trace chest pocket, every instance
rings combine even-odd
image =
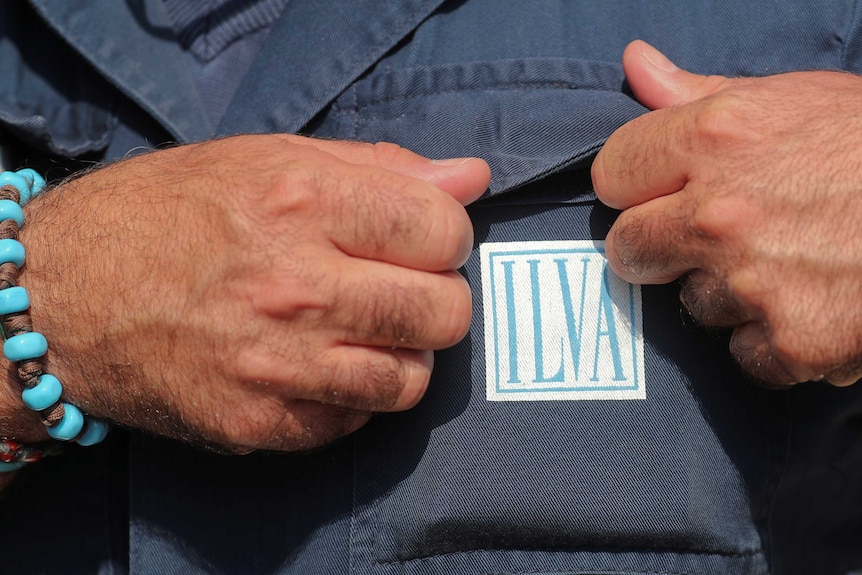
[[[646,110],[621,92],[624,80],[621,68],[616,65],[564,58],[532,58],[412,68],[378,72],[355,84],[339,98],[315,133],[319,135],[368,141],[391,141],[430,157],[473,155],[487,159],[492,169],[491,195],[500,194],[564,169],[576,167],[590,159],[614,129]]]
[[[624,77],[617,66],[581,60],[530,59],[375,72],[345,93],[323,120],[318,133],[332,137],[394,142],[431,157],[481,156],[491,164],[493,180],[487,196],[469,209],[476,229],[477,248],[463,270],[474,293],[474,317],[468,337],[456,347],[438,353],[430,389],[416,410],[380,417],[356,436],[351,561],[357,573],[469,572],[484,573],[582,572],[645,573],[721,572],[760,573],[766,570],[759,529],[772,488],[786,431],[781,399],[743,383],[728,359],[725,342],[681,323],[676,287],[630,288],[642,305],[644,395],[608,399],[537,396],[535,401],[489,401],[488,356],[495,348],[486,344],[492,311],[483,290],[483,244],[565,246],[603,239],[616,214],[596,202],[587,172],[593,156],[612,131],[645,110],[621,92]],[[527,290],[510,317],[531,317],[533,331],[510,342],[532,352],[518,380],[563,377],[572,339],[537,335],[554,321],[564,326],[566,318],[545,316],[541,327],[534,318],[543,312]],[[599,352],[581,355],[582,371],[596,374]],[[601,340],[608,328],[600,321],[582,339]],[[512,259],[511,268],[545,265]],[[551,290],[540,278],[533,289]]]

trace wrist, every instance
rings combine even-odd
[[[0,173],[0,243],[0,316],[4,338],[3,349],[4,361],[0,362],[0,367],[5,367],[5,385],[0,386],[0,408],[9,414],[6,421],[0,420],[0,472],[10,472],[27,463],[38,461],[43,453],[40,448],[28,444],[49,438],[89,445],[100,442],[107,432],[106,424],[85,416],[77,407],[64,401],[62,382],[53,375],[45,371],[45,363],[48,346],[47,337],[33,329],[30,313],[31,301],[27,288],[19,284],[26,259],[26,250],[21,242],[20,228],[24,225],[25,215],[21,207],[44,188],[45,181],[31,169]],[[12,403],[17,391],[21,391],[21,403]],[[38,424],[34,422],[34,415],[39,419]]]

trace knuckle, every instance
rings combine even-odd
[[[702,193],[697,195],[697,199],[693,204],[690,217],[690,227],[698,234],[713,239],[722,239],[733,238],[745,234],[740,233],[748,227],[747,219],[750,212],[750,206],[741,198],[732,193]]]
[[[725,277],[728,288],[734,295],[748,305],[756,305],[761,299],[761,294],[766,293],[767,289],[764,279],[756,266],[748,265],[747,262],[734,262],[734,265],[726,271]]]
[[[773,308],[775,304],[775,298],[770,296],[770,287],[757,266],[745,265],[741,262],[736,262],[735,266],[727,271],[726,278],[727,288],[730,294],[753,314],[766,317],[771,317]]]
[[[305,211],[313,213],[316,209],[321,199],[326,198],[327,191],[332,188],[327,181],[330,177],[313,162],[306,159],[294,159],[288,161],[283,167],[275,172],[268,185],[261,187],[259,192],[262,196],[260,202],[272,217],[281,218],[290,213]]]
[[[738,138],[744,127],[741,117],[737,110],[737,98],[726,92],[722,92],[702,101],[694,117],[694,129],[700,139],[714,145],[722,145],[734,141]]]
[[[236,339],[247,342],[230,353],[225,355],[226,359],[221,362],[221,372],[232,381],[240,382],[247,388],[265,395],[273,381],[301,381],[304,370],[320,352],[318,346],[309,334],[303,333],[303,328],[299,327],[288,334],[289,341],[286,341],[284,332],[277,328],[259,330],[249,329],[235,335]]]
[[[745,83],[735,83],[734,85],[698,102],[694,120],[694,133],[700,140],[708,144],[707,148],[720,149],[722,154],[736,152],[727,145],[743,143],[752,145],[762,141],[769,133],[759,128],[765,122],[769,122],[774,114],[771,101],[767,107],[760,100],[753,98]],[[717,81],[725,81],[720,76]]]
[[[605,203],[609,206],[616,209],[623,209],[629,207],[631,203],[624,192],[627,182],[642,182],[645,172],[644,164],[652,160],[636,153],[630,144],[634,141],[639,141],[639,129],[647,117],[656,117],[648,114],[620,126],[608,139],[600,151],[591,169],[591,175],[596,194]]]
[[[365,304],[348,315],[353,318],[351,324],[358,327],[359,341],[377,345],[416,349],[438,349],[451,346],[461,340],[469,329],[472,312],[471,292],[467,282],[455,270],[430,274],[423,274],[424,278],[407,284],[387,286],[386,290],[362,300]]]
[[[385,142],[379,142],[370,144],[372,155],[376,163],[381,166],[387,166],[394,165],[403,160],[405,155],[410,153],[407,150],[396,144]]]
[[[325,266],[309,257],[298,256],[282,261],[273,267],[273,257],[260,262],[254,270],[255,276],[253,281],[244,282],[242,288],[235,290],[237,299],[246,303],[250,318],[274,318],[299,326],[321,326],[325,317],[339,302],[341,276],[327,272]],[[262,333],[247,333],[250,340],[260,342]],[[294,333],[292,339],[296,340],[301,339],[299,334]]]

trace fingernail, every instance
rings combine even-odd
[[[641,53],[644,59],[654,67],[665,72],[673,72],[678,70],[678,67],[662,53],[652,46],[646,43],[643,43]]]

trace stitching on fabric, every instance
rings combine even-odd
[[[695,575],[691,572],[687,571],[683,572],[673,571],[646,571],[639,569],[634,571],[630,569],[620,570],[615,568],[595,569],[591,568],[586,570],[575,568],[576,569],[554,570],[508,571],[503,571],[485,572],[485,575],[586,575],[606,575],[612,573],[619,573],[643,575]]]
[[[358,96],[357,91],[355,85],[352,89],[353,103],[352,112],[353,110],[353,122],[352,139],[355,140],[357,139],[359,128],[359,115]]]
[[[437,554],[401,560],[383,561],[374,560],[377,565],[395,565],[426,561],[431,559],[458,556],[470,556],[490,552],[513,551],[527,552],[531,551],[554,552],[579,552],[612,553],[616,554],[625,553],[647,553],[655,555],[668,554],[679,555],[710,556],[742,559],[753,557],[762,553],[762,549],[739,552],[725,552],[717,551],[650,548],[646,549],[638,548],[627,548],[610,551],[597,548],[560,548],[549,551],[536,549],[500,548],[486,548]],[[537,571],[538,574],[545,571]],[[373,555],[373,543],[372,548],[372,559]],[[376,536],[374,539],[376,544]]]
[[[545,569],[541,570],[521,571],[503,571],[485,572],[485,575],[606,575],[612,573],[634,574],[641,575],[697,575],[693,572],[687,571],[682,572],[676,571],[662,571],[625,569],[621,570],[616,568],[594,568],[584,569],[572,568],[561,570],[551,570]],[[768,571],[761,571],[764,575],[768,574]]]
[[[405,96],[392,97],[375,100],[361,106],[356,103],[350,110],[333,106],[333,111],[339,113],[357,113],[362,109],[377,105],[424,98],[430,96],[477,92],[483,92],[506,91],[520,89],[542,89],[553,88],[575,90],[585,90],[620,94],[619,92],[609,89],[580,86],[576,84],[563,82],[520,82],[509,84],[499,84],[488,87],[455,89],[417,93]]]
[[[416,20],[418,14],[414,11],[407,14],[397,13],[402,17],[397,23],[402,27],[395,27],[387,37],[379,41],[374,45],[369,45],[367,51],[353,51],[351,58],[347,63],[347,68],[354,70],[356,65],[363,66],[361,70],[366,70],[381,59],[385,53],[392,49],[393,45],[402,39],[423,21],[427,17]],[[306,103],[304,109],[313,109],[319,112],[326,106],[332,103],[332,95],[326,92]],[[337,90],[335,94],[340,94],[344,89],[354,83],[354,78]],[[396,42],[389,42],[394,37]]]

